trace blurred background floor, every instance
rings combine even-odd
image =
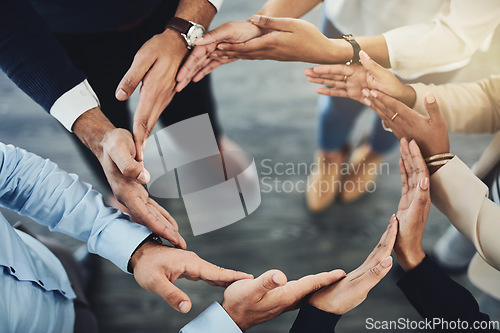
[[[274,267],[285,272],[290,280],[305,275],[338,268],[348,271],[360,265],[378,240],[399,201],[400,180],[397,162],[399,154],[396,148],[386,159],[389,167],[379,179],[376,192],[350,205],[335,204],[322,216],[311,216],[306,210],[304,196],[300,191],[290,191],[290,185],[305,180],[306,175],[303,169],[293,175],[280,175],[274,172],[269,176],[280,184],[267,193],[262,193],[262,203],[258,211],[242,221],[220,230],[193,238],[182,202],[177,200],[165,201],[159,200],[176,218],[191,250],[196,252],[203,258],[218,265],[248,272],[257,275]],[[317,122],[315,86],[308,83],[303,74],[308,64],[240,61],[218,69],[213,76],[220,118],[226,134],[254,156],[261,176],[269,170],[263,166],[279,163],[311,163],[314,154]],[[102,332],[176,332],[213,302],[222,300],[223,290],[211,287],[201,282],[180,281],[176,284],[191,297],[194,306],[189,314],[182,315],[173,310],[159,297],[142,290],[133,279],[106,261],[102,266],[102,272],[94,297]],[[67,171],[79,174],[84,181],[94,184],[97,189],[104,190],[96,181],[78,153],[69,135],[56,121],[46,114],[0,73],[0,141],[18,146],[54,161]],[[417,314],[396,287],[394,277],[389,276],[378,285],[363,304],[343,317],[338,326],[338,332],[364,332],[366,318],[378,320],[395,320],[400,317],[418,319]],[[490,139],[488,135],[478,136],[452,136],[452,150],[470,165],[478,158]],[[214,27],[228,20],[246,19],[259,9],[264,1],[241,1],[227,1],[214,22]],[[433,207],[425,234],[425,245],[429,249],[449,225],[448,220]],[[258,333],[287,332],[296,315],[295,311],[248,331]],[[2,210],[11,223],[22,219],[34,231],[47,235],[48,231],[25,218]],[[361,138],[375,113],[367,111],[358,124],[353,140]],[[54,234],[59,240],[73,250],[81,244],[61,234]],[[479,78],[498,72],[498,68],[475,68],[475,75]],[[306,18],[314,23],[319,23],[320,10],[317,8]],[[460,280],[477,295],[464,276]],[[270,188],[262,184],[263,191]]]

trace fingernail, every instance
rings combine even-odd
[[[370,91],[368,89],[364,88],[362,91],[363,95],[367,97],[371,96],[370,95]]]
[[[397,215],[393,214],[390,219],[389,226],[391,226],[396,220],[396,216]]]
[[[199,43],[203,41],[205,39],[203,37],[199,38],[196,42],[197,43]]]
[[[274,274],[272,279],[276,284],[280,284],[279,277],[278,278],[277,274]]]
[[[392,265],[392,261],[393,261],[391,256],[388,257],[381,262],[381,266],[384,268],[387,268],[391,266]]]
[[[179,309],[182,313],[186,313],[188,312],[190,308],[189,303],[188,301],[182,301],[179,305],[178,307]]]
[[[359,54],[360,56],[361,57],[366,59],[369,60],[370,58],[369,56],[365,51],[361,50]]]
[[[427,178],[422,179],[419,184],[421,189],[425,191],[428,190],[429,186],[429,178],[425,177]]]
[[[425,98],[426,98],[427,103],[431,104],[435,102],[436,100],[433,94],[432,93],[428,93],[430,94],[427,94]]]
[[[123,89],[119,89],[117,93],[116,92],[116,97],[118,100],[122,100],[126,98],[127,98],[127,94]]]
[[[218,44],[217,49],[222,50],[226,49],[225,48],[223,45],[219,45]]]
[[[254,23],[259,23],[260,21],[260,16],[256,15],[255,15],[251,17],[251,22]]]
[[[218,57],[218,54],[216,53],[211,53],[211,56],[214,57]]]
[[[221,57],[225,60],[230,59],[228,58],[230,57],[226,56]]]
[[[137,178],[138,179],[140,183],[145,184],[143,183],[147,183],[146,178],[145,172],[143,172],[145,171],[141,172]]]
[[[368,106],[371,106],[372,102],[367,98],[365,98],[363,99],[364,103]]]
[[[378,95],[374,90],[371,90],[370,93],[375,99]]]

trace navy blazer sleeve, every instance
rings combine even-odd
[[[62,47],[39,14],[34,9],[27,0],[1,0],[0,5],[0,67],[15,84],[48,112],[55,101],[65,93],[86,79],[85,75],[75,67]]]
[[[449,275],[430,258],[426,257],[422,263],[414,269],[406,273],[398,282],[398,286],[422,317],[429,319],[437,318],[449,321],[455,321],[459,320],[468,322],[469,327],[473,327],[474,322],[489,322],[489,316],[480,312],[478,304],[472,294],[466,289],[451,279]],[[474,330],[478,332],[499,332],[495,330]]]
[[[335,333],[335,327],[341,316],[329,313],[316,308],[309,304],[305,303],[301,308],[297,317],[289,333]]]

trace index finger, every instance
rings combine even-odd
[[[202,68],[203,68],[202,64],[209,58],[210,53],[214,51],[216,47],[216,43],[211,45],[201,46],[196,46],[191,53],[177,74],[176,81],[179,82],[185,81],[187,79],[191,80],[192,77]]]
[[[337,64],[333,65],[319,65],[314,67],[313,69],[314,73],[319,74],[331,74],[343,76],[350,76],[352,75],[354,70],[349,66],[347,65],[340,64]]]
[[[325,272],[313,275],[309,275],[301,278],[301,279],[287,283],[283,288],[283,293],[294,301],[300,300],[311,293],[337,282],[345,277],[346,273],[342,269],[339,269],[328,272]]]
[[[242,272],[224,268],[215,265],[211,263],[204,260],[196,255],[194,255],[194,260],[187,260],[186,262],[184,275],[188,276],[192,279],[199,279],[219,286],[226,287],[233,282],[244,279],[253,279],[253,275]]]

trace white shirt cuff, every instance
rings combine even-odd
[[[222,333],[220,332],[229,333],[243,333],[236,324],[226,312],[219,303],[215,302],[197,317],[181,329],[179,333]]]
[[[217,10],[218,11],[219,11],[221,7],[224,0],[208,0]]]
[[[68,131],[72,132],[72,127],[75,121],[84,113],[89,110],[100,106],[99,100],[87,80],[85,80],[58,98],[51,108],[49,113],[60,122]]]

